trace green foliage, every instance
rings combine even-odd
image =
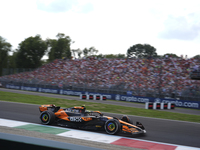
[[[153,57],[157,57],[156,49],[150,45],[148,44],[143,44],[145,45],[139,44],[135,44],[137,45],[134,45],[127,50],[127,54],[128,58],[134,57],[139,58],[144,58]]]
[[[84,55],[84,57],[91,56],[95,56],[98,52],[98,50],[97,50],[93,47],[88,48],[90,49],[84,48],[82,52]]]
[[[16,56],[16,52],[15,54],[14,52],[12,56],[8,56],[8,62],[9,60],[8,68],[16,68],[16,62],[15,64]]]
[[[83,57],[93,56],[97,56],[96,55],[98,52],[98,50],[93,47],[89,47],[91,48],[84,48],[83,50],[79,49],[75,49],[71,50],[73,55],[73,58],[81,58],[83,53]]]
[[[100,58],[126,58],[125,54],[104,54],[106,55],[102,54],[97,54],[99,55],[95,55],[95,57]]]
[[[192,58],[199,59],[200,59],[200,55],[197,55]]]
[[[103,54],[99,54],[95,56],[98,58],[104,58],[104,55]]]
[[[7,68],[9,63],[8,60],[8,52],[11,51],[11,44],[7,42],[6,41],[3,37],[0,36],[0,77],[2,74],[2,70],[3,68]]]
[[[107,54],[103,56],[106,58],[126,58],[125,54]]]
[[[171,53],[167,53],[163,55],[163,57],[167,57],[165,56],[176,58],[180,58],[175,54]]]
[[[47,39],[47,42],[49,50],[48,56],[49,54],[49,60],[47,61],[53,61],[55,59],[60,59],[64,57],[68,59],[71,59],[71,51],[70,46],[72,42],[69,36],[64,36],[66,35],[62,33],[58,33],[56,37],[59,39]]]
[[[40,35],[36,35],[35,37],[30,37],[26,39],[19,44],[19,48],[16,52],[16,66],[19,68],[36,68],[40,66],[41,66],[41,59],[44,55],[46,50],[47,50],[47,46],[46,42],[41,39]]]
[[[50,62],[54,60],[55,58],[55,54],[54,56],[55,52],[55,48],[57,43],[57,40],[53,39],[47,39],[47,45],[50,50],[48,53],[49,58],[48,61]]]
[[[83,51],[84,56],[87,57],[89,52],[88,53],[88,49],[86,48],[84,48]]]
[[[72,51],[73,58],[77,58],[75,57],[81,58],[81,56],[83,52],[82,50],[78,49],[74,49],[70,50]]]

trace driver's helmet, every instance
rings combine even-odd
[[[127,115],[123,115],[121,119],[121,120],[126,122],[130,122],[130,121]]]

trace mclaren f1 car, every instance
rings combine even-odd
[[[121,120],[115,117],[104,116],[101,112],[97,111],[90,111],[86,110],[85,106],[77,107],[72,107],[63,109],[58,106],[52,105],[54,104],[51,104],[47,105],[42,105],[39,107],[40,115],[40,119],[42,124],[47,125],[56,124],[62,126],[74,128],[84,129],[89,130],[104,130],[109,134],[116,134],[119,132],[134,134],[142,134],[146,133],[146,131],[144,127],[140,122],[136,122],[136,125],[134,125],[130,118],[127,116],[122,116]]]

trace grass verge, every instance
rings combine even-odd
[[[58,106],[65,107],[69,107],[85,105],[88,110],[98,110],[98,111],[114,113],[132,115],[148,117],[158,118],[176,120],[193,122],[197,122],[200,123],[200,116],[196,115],[185,114],[169,112],[156,110],[152,110],[137,108],[129,107],[114,105],[102,104],[98,103],[88,102],[73,100],[69,100],[57,98],[53,98],[40,96],[21,94],[8,92],[4,92],[0,91],[0,101],[5,101],[16,102],[34,104],[42,105],[43,104],[54,104]]]

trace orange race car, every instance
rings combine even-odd
[[[77,107],[73,107],[62,109],[58,106],[56,106],[52,104],[48,105],[42,105],[39,107],[40,113],[41,111],[40,117],[41,123],[46,125],[53,124],[61,125],[62,126],[75,128],[93,130],[104,130],[109,134],[116,134],[119,132],[134,134],[142,134],[146,133],[146,131],[144,127],[140,122],[136,122],[136,125],[134,125],[128,116],[122,116],[121,120],[115,117],[104,116],[101,112],[97,111],[90,111],[86,110],[85,106]]]

